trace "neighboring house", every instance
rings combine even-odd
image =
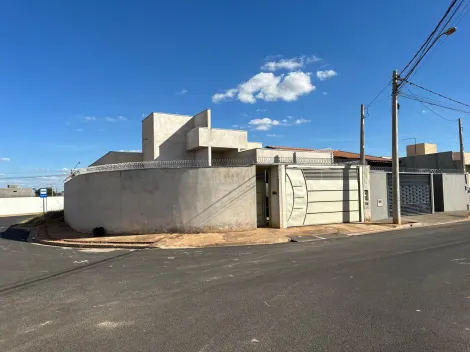
[[[337,150],[333,150],[334,162],[339,163],[360,162],[360,154],[345,151]],[[392,167],[392,160],[389,158],[379,157],[367,155],[365,157],[367,165],[373,166],[386,167]],[[266,146],[267,149],[284,150],[309,151],[315,151],[315,149],[305,148],[297,148],[278,146]]]
[[[457,171],[462,170],[462,165],[460,152],[454,152],[450,151],[442,152],[437,152],[437,144],[426,143],[407,145],[407,156],[400,158],[400,167],[414,169],[431,169],[452,171],[453,170]],[[466,172],[470,172],[470,153],[465,153],[465,166]]]
[[[0,198],[24,197],[33,197],[36,195],[35,194],[32,188],[20,188],[16,185],[8,185],[7,188],[0,188]]]
[[[338,150],[334,150],[333,153],[335,162],[343,162],[360,161],[360,154],[344,151]],[[385,167],[392,167],[392,160],[388,158],[365,155],[366,164],[372,166]]]

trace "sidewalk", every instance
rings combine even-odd
[[[462,221],[469,220],[470,211],[454,211],[452,212],[440,212],[432,214],[428,214],[411,216],[403,216],[402,219],[403,222],[410,222],[419,223],[423,225],[434,225]],[[377,223],[390,224],[392,223],[392,219],[384,219],[386,220],[377,221]]]
[[[132,248],[188,248],[269,244],[289,242],[306,242],[342,238],[353,236],[370,234],[417,226],[426,226],[470,220],[467,211],[463,212],[439,213],[402,218],[404,224],[399,226],[391,223],[391,219],[373,223],[355,223],[319,225],[282,229],[260,228],[252,231],[217,233],[185,234],[164,234],[130,235],[96,237],[76,232],[62,222],[57,222],[39,227],[32,240],[43,244],[63,246],[84,247],[109,247]]]

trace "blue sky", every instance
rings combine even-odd
[[[400,0],[389,2],[367,0],[357,1],[166,1],[55,1],[16,0],[2,3],[0,14],[0,35],[2,39],[0,61],[0,116],[3,127],[0,144],[0,178],[62,173],[62,169],[71,168],[79,161],[86,166],[110,150],[140,150],[142,116],[154,111],[192,115],[206,108],[212,108],[213,126],[224,128],[248,127],[250,139],[268,145],[342,149],[358,152],[359,104],[370,102],[390,78],[393,70],[403,68],[440,19],[450,2],[441,0],[418,1]],[[470,22],[469,15],[459,25],[458,31],[444,41],[413,77],[414,82],[462,101],[469,101],[468,75]],[[444,121],[427,110],[418,102],[400,99],[400,138],[416,137],[419,142],[436,142],[440,151],[458,150],[457,123]],[[366,124],[366,154],[390,155],[390,101],[385,94],[370,109]],[[452,119],[460,115],[437,108],[438,113]],[[54,179],[37,179],[36,183],[61,183]],[[0,183],[33,183],[10,178]],[[402,141],[400,149],[402,154],[407,141]],[[461,115],[465,124],[470,117]]]

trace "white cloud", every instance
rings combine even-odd
[[[119,152],[133,152],[138,153],[143,152],[139,149],[124,150],[120,149],[122,150],[119,150]]]
[[[182,89],[182,90],[176,93],[176,95],[183,95],[187,93],[189,91],[185,89]]]
[[[82,128],[78,128],[74,130],[77,132],[83,132],[83,129]]]
[[[87,121],[95,121],[96,119],[96,117],[91,116],[87,116],[83,118]]]
[[[256,119],[250,120],[248,124],[254,126],[256,130],[267,130],[271,129],[272,126],[276,126],[280,124],[281,123],[277,120],[273,120],[269,118],[263,118],[261,119]]]
[[[282,56],[281,54],[277,54],[273,55],[269,55],[265,57],[265,61],[268,61],[273,60],[279,58],[283,57]]]
[[[286,119],[284,119],[280,122],[284,123],[288,123],[288,120]]]
[[[321,59],[315,56],[305,57],[307,56],[302,56],[298,57],[294,57],[289,59],[281,59],[277,61],[269,61],[264,64],[260,69],[273,72],[278,70],[283,69],[290,71],[293,71],[301,68],[308,64],[320,61]]]
[[[56,176],[41,176],[43,177],[39,177],[39,179],[44,180],[57,180],[60,178]]]
[[[281,135],[273,134],[268,134],[265,136],[270,137],[281,137]]]
[[[282,59],[276,62],[277,61],[270,61],[265,63],[261,68],[263,70],[271,71],[275,71],[281,69],[285,69],[290,71],[295,70],[300,68],[304,65],[303,61],[298,58],[293,58],[289,59]]]
[[[10,158],[6,157],[0,157],[0,161],[5,162],[11,161],[10,160]]]
[[[295,117],[291,116],[288,115],[287,118],[289,119],[293,119]]]
[[[426,112],[426,110],[422,110],[422,113],[425,114]]]
[[[240,116],[247,117],[248,117],[248,114],[244,113],[243,113],[241,114],[240,115]]]
[[[317,78],[322,81],[326,80],[333,77],[337,76],[338,74],[336,71],[332,70],[325,70],[323,71],[317,71],[316,74]]]
[[[301,119],[296,119],[295,122],[295,124],[302,124],[311,122],[311,120],[306,120],[308,119],[299,118]]]
[[[271,102],[281,100],[289,102],[297,100],[301,96],[309,93],[317,88],[311,84],[310,74],[299,71],[295,72],[291,72],[286,75],[282,75],[276,76],[272,73],[266,73],[262,72],[254,76],[247,81],[241,84],[236,88],[230,89],[224,93],[214,95],[212,99],[214,103],[234,98],[237,93],[237,99],[244,103],[255,103],[258,99]]]
[[[213,95],[212,100],[215,103],[217,103],[221,101],[232,99],[238,91],[238,89],[230,89],[223,93],[218,93]]]
[[[256,112],[266,112],[269,110],[267,109],[257,109]]]
[[[109,122],[124,121],[128,120],[123,116],[119,116],[115,118],[109,117],[104,118]]]
[[[328,92],[323,92],[321,93],[325,96],[328,95]]]

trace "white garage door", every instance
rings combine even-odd
[[[292,168],[287,167],[286,170],[286,196],[287,226],[301,226],[317,224],[352,222],[360,221],[359,203],[359,184],[357,168],[330,169]]]

